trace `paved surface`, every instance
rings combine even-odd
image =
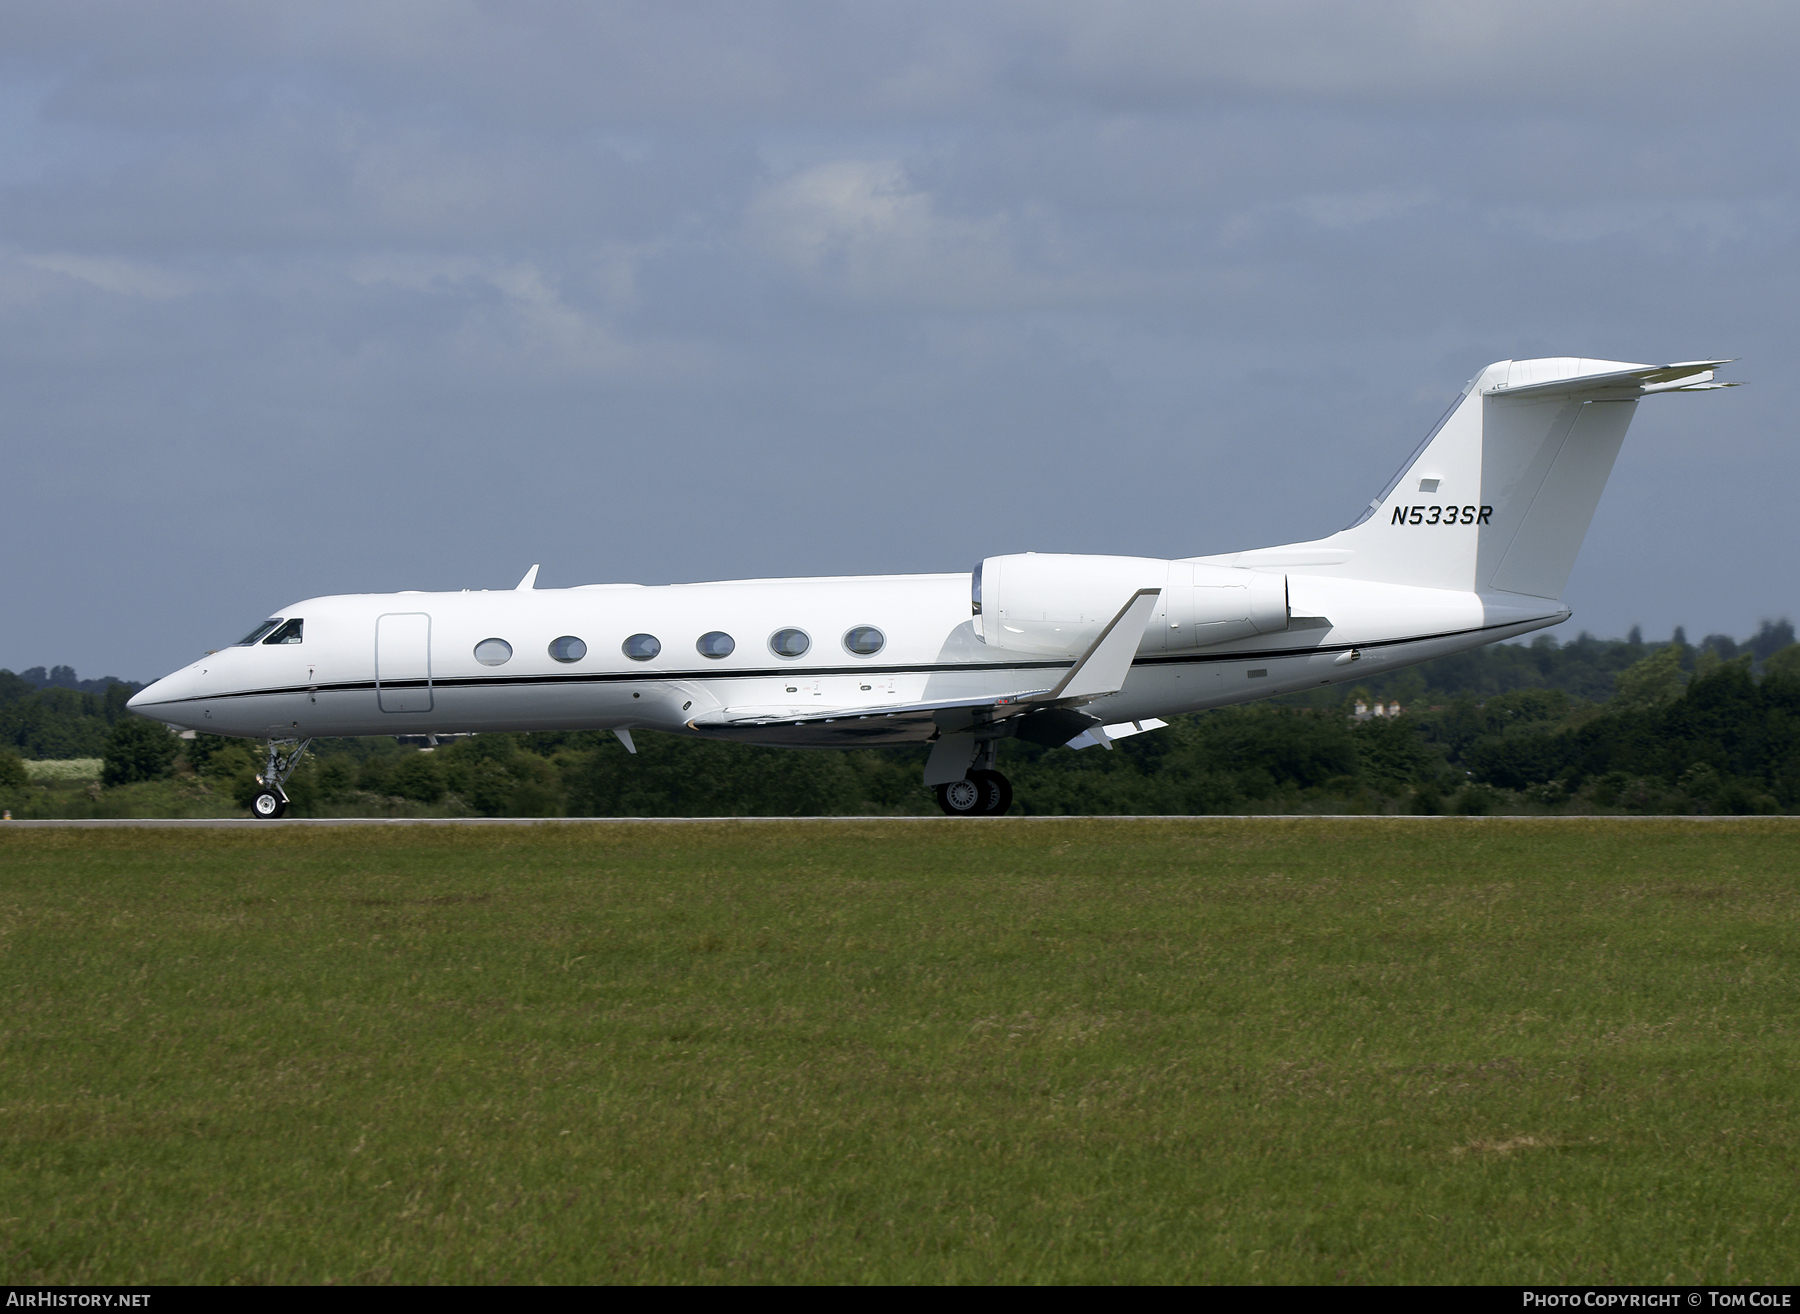
[[[996,818],[953,818],[938,816],[715,817],[679,818],[632,817],[620,818],[290,818],[268,820],[247,818],[38,820],[0,821],[0,833],[9,828],[238,828],[261,829],[275,827],[543,826],[644,824],[681,825],[729,823],[764,824],[792,822],[831,823],[870,822],[900,822],[904,823],[999,822],[1024,823],[1079,820],[1153,821],[1283,820],[1292,821],[1364,820],[1459,822],[1550,821],[1605,821],[1627,823],[1654,821],[1718,822],[1773,820],[1800,823],[1797,816],[1620,815],[1612,816],[1434,816],[1343,814],[1185,814],[1168,816],[1027,816]]]

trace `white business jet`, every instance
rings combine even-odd
[[[180,728],[269,741],[255,816],[279,817],[288,805],[283,786],[312,737],[590,729],[611,730],[631,752],[635,728],[781,747],[931,744],[923,779],[950,815],[1001,815],[1011,806],[1011,788],[994,764],[1003,739],[1084,749],[1164,726],[1162,718],[1358,678],[1531,632],[1568,618],[1560,596],[1640,397],[1715,389],[1715,360],[1655,366],[1573,358],[1499,362],[1480,371],[1396,475],[1345,530],[1316,541],[1184,560],[1029,553],[989,557],[968,574],[794,578],[651,586],[612,584],[536,590],[536,565],[514,590],[321,596],[283,608],[240,641],[154,683],[130,700],[131,709]]]

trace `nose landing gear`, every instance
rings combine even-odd
[[[310,739],[292,740],[271,739],[268,744],[268,760],[264,772],[257,776],[257,783],[263,787],[254,797],[251,803],[252,815],[260,819],[276,819],[284,814],[288,806],[288,799],[283,787],[310,745]]]
[[[1008,779],[996,771],[985,769],[970,770],[964,779],[935,787],[939,805],[948,816],[999,816],[1007,813],[1012,801],[1012,790]]]

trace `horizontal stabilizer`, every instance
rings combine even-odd
[[[1712,383],[1714,369],[1731,361],[1713,360],[1654,366],[1635,366],[1625,369],[1574,375],[1554,380],[1517,385],[1497,383],[1483,390],[1485,395],[1510,397],[1541,396],[1619,388],[1634,389],[1640,394],[1674,391],[1695,391],[1738,385]]]

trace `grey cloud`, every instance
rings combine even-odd
[[[1260,99],[1340,108],[1432,104],[1453,114],[1567,109],[1636,115],[1655,105],[1691,113],[1785,104],[1780,84],[1800,41],[1800,19],[1772,0],[1693,7],[1673,4],[1487,0],[1451,5],[1385,0],[1351,6],[1320,0],[1274,0],[1260,5],[1182,0],[883,5],[792,3],[361,3],[349,0],[253,5],[173,1],[159,5],[71,3],[13,6],[0,21],[0,38],[13,66],[67,71],[51,112],[134,127],[190,128],[221,112],[318,98],[391,114],[476,119],[509,129],[566,131],[600,122],[664,125],[732,119],[815,121],[824,115],[938,120],[1003,107],[1025,117],[1059,101],[1149,112]]]
[[[1100,7],[1066,0],[1055,4],[1021,4],[1011,10],[1022,27],[1035,33],[1035,57],[1020,68],[1019,82],[1042,95],[1090,97],[1109,108],[1159,108],[1245,97],[1343,107],[1438,107],[1458,116],[1534,107],[1540,112],[1576,108],[1605,115],[1642,113],[1647,109],[1715,113],[1735,107],[1784,103],[1779,81],[1800,40],[1800,24],[1790,7],[1770,2],[1726,4],[1700,10],[1669,4],[1486,0],[1448,5],[1402,0],[1346,5],[1323,0],[1279,0],[1253,5],[1147,0]]]
[[[286,598],[358,588],[507,586],[535,559],[547,582],[964,567],[986,553],[1026,548],[1183,554],[1310,536],[1346,521],[1469,375],[1492,358],[1576,352],[1631,360],[1741,354],[1757,389],[1646,404],[1570,590],[1584,625],[1738,631],[1797,604],[1783,573],[1795,297],[1792,18],[1772,7],[1398,5],[252,5],[14,5],[0,14],[10,162],[0,192],[0,388],[10,442],[0,532],[18,561],[0,666],[58,662],[152,676]],[[1695,557],[1735,563],[1720,584]]]

